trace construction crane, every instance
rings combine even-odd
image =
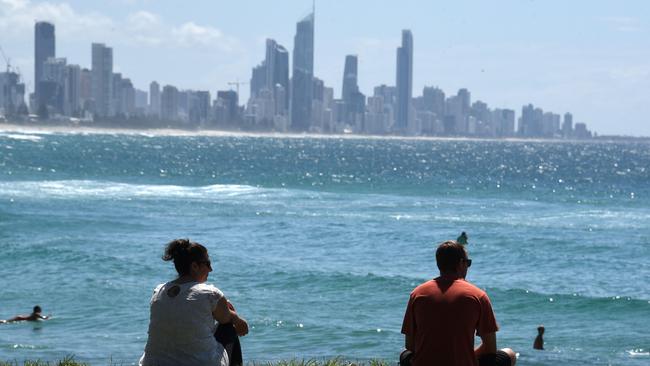
[[[240,94],[240,85],[246,85],[250,83],[248,82],[242,82],[238,79],[235,81],[226,83],[230,86],[236,86],[237,95],[239,96]]]
[[[4,51],[0,45],[0,53],[2,56],[6,64],[6,70],[7,73],[11,72],[11,67],[10,60],[6,55]]]
[[[12,93],[16,92],[17,88],[21,86],[21,81],[22,77],[21,72],[19,67],[11,65],[11,61],[0,45],[0,54],[4,60],[6,64],[6,77],[7,83],[5,92],[5,105],[0,107],[3,107],[5,111],[5,114],[15,114],[15,108],[24,105],[24,100],[17,105],[14,105],[14,98],[12,95]],[[26,90],[26,85],[22,84],[24,88],[21,94],[22,96]],[[14,74],[15,76],[10,75]]]

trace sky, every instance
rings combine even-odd
[[[426,0],[321,0],[316,2],[315,46],[315,75],[335,90],[335,97],[340,97],[345,55],[354,54],[359,57],[359,87],[367,95],[372,95],[374,85],[395,85],[396,49],[400,45],[401,29],[411,29],[414,40],[413,96],[421,95],[424,86],[439,86],[448,96],[463,88],[470,89],[472,101],[481,100],[493,108],[511,108],[520,116],[522,106],[529,103],[555,113],[572,112],[575,122],[583,122],[599,134],[650,136],[650,1],[552,0],[464,0],[448,1]],[[56,57],[67,57],[67,62],[90,68],[91,42],[99,42],[113,48],[114,70],[131,79],[137,88],[147,91],[150,81],[174,85],[182,89],[209,90],[212,94],[230,88],[229,82],[250,80],[252,68],[263,60],[265,38],[273,38],[292,53],[296,22],[311,12],[312,0],[114,0],[110,1],[70,0],[64,1],[0,0],[0,45],[14,66],[19,66],[31,92],[34,77],[33,56],[34,21],[39,20],[54,22],[56,29]],[[248,99],[248,85],[241,85],[241,103]]]

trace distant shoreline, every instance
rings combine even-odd
[[[555,143],[574,142],[586,143],[593,142],[650,142],[650,137],[616,136],[600,136],[589,139],[566,139],[510,137],[506,138],[464,137],[430,136],[367,135],[357,134],[334,134],[300,133],[256,132],[209,129],[198,129],[194,130],[186,129],[162,128],[144,129],[95,126],[73,126],[57,125],[0,123],[0,132],[28,133],[45,134],[49,133],[84,134],[108,134],[139,135],[155,137],[162,136],[183,136],[192,137],[196,136],[217,137],[250,137],[273,138],[312,138],[335,139],[367,139],[390,140],[459,141],[501,141],[524,142],[551,142]]]

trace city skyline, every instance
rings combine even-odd
[[[463,79],[463,72],[451,76],[447,73],[430,74],[425,77],[421,73],[422,61],[418,59],[418,55],[431,49],[435,49],[437,42],[432,42],[426,35],[421,35],[420,32],[413,31],[416,39],[416,45],[414,55],[413,96],[420,95],[423,86],[438,86],[450,95],[461,89],[467,88],[472,91],[472,100],[481,100],[487,102],[492,107],[515,109],[519,113],[521,106],[532,103],[536,106],[540,106],[546,110],[552,110],[562,114],[566,112],[571,112],[575,115],[578,122],[583,121],[588,122],[590,128],[602,134],[613,133],[611,134],[650,135],[650,133],[644,132],[643,125],[635,126],[631,125],[622,130],[617,130],[610,126],[608,131],[607,123],[603,126],[602,120],[606,117],[592,118],[588,117],[603,108],[611,108],[615,102],[613,98],[609,104],[597,103],[599,99],[594,99],[586,113],[581,108],[577,100],[574,106],[568,105],[572,102],[570,98],[564,98],[567,108],[555,108],[549,103],[545,102],[545,98],[537,93],[532,93],[522,97],[523,103],[509,103],[506,99],[502,104],[498,91],[508,88],[505,78],[503,82],[493,83],[491,89],[496,92],[486,94],[470,82],[465,85],[459,84],[460,88],[451,87],[444,85],[445,78],[452,78]],[[400,46],[399,35],[402,29],[395,30],[394,24],[387,24],[386,30],[396,33],[398,37],[391,36],[391,42],[380,42],[378,47],[382,49],[381,58],[387,59],[390,67],[384,69],[381,73],[373,72],[377,66],[383,65],[379,58],[368,59],[368,52],[355,52],[355,47],[350,47],[344,41],[339,47],[342,54],[335,62],[328,62],[324,74],[322,65],[327,60],[334,57],[321,50],[328,48],[329,39],[322,40],[324,33],[328,33],[331,29],[332,17],[328,11],[332,6],[328,4],[318,6],[318,21],[315,34],[315,60],[313,61],[314,75],[325,81],[326,85],[335,89],[335,98],[340,96],[345,55],[352,54],[358,56],[358,84],[361,92],[370,96],[374,87],[382,84],[395,85],[395,49]],[[123,61],[133,57],[131,47],[118,37],[111,41],[108,37],[98,37],[87,43],[84,52],[92,42],[103,43],[115,50],[114,67],[114,72],[121,72],[130,77],[134,85],[139,89],[149,90],[149,81],[157,80],[162,85],[171,84],[183,89],[206,89],[213,93],[219,90],[227,89],[226,83],[235,79],[248,80],[250,76],[250,71],[246,72],[229,73],[223,83],[212,84],[208,87],[197,86],[191,78],[184,78],[184,82],[172,82],[165,79],[176,74],[184,74],[194,69],[192,62],[175,65],[173,73],[163,72],[147,80],[142,81],[143,77],[139,71],[140,65]],[[57,29],[57,56],[65,55],[70,63],[80,64],[84,67],[90,67],[91,63],[83,60],[87,60],[89,55],[80,58],[74,55],[79,51],[69,53],[69,41],[66,29],[70,24],[55,22]],[[13,10],[14,14],[19,10],[14,9],[17,3],[26,12],[30,7],[38,7],[40,2],[12,1],[3,0],[0,4],[4,9],[0,14],[10,14]],[[283,18],[279,16],[277,21],[273,20],[273,26],[269,25],[269,29],[281,27],[289,30],[289,34],[295,31],[294,25],[303,15],[284,23]],[[631,110],[628,105],[622,104],[617,109],[616,116],[623,118],[631,114],[643,120],[643,108],[637,111]],[[278,35],[268,33],[266,37],[274,39],[280,44],[289,49],[295,47],[294,42],[285,40],[294,36],[285,37],[281,31]],[[264,45],[255,44],[256,49],[252,52],[254,59],[250,63],[243,66],[249,70],[262,59],[259,55],[264,53]],[[14,60],[14,65],[20,65],[26,80],[31,79],[25,74],[28,68],[18,62],[13,48],[9,48],[3,38],[2,44],[3,48]],[[206,39],[218,35],[208,32],[202,32],[209,28],[201,28],[198,23],[191,23],[196,25],[195,30]],[[293,2],[292,4],[303,11],[311,6],[311,2]],[[257,10],[261,10],[268,5],[256,3],[260,9],[250,9],[246,18],[254,18]],[[540,83],[532,74],[529,80],[521,79],[519,84]],[[155,63],[146,54],[141,63],[150,63],[152,69],[156,70]],[[74,9],[73,5],[68,5],[68,11],[84,15],[84,9]],[[380,82],[373,85],[368,83],[369,74],[376,78],[381,78]],[[135,4],[125,5],[125,8],[142,7],[148,4],[136,1]],[[627,96],[629,101],[643,96],[637,93],[630,92]],[[244,103],[248,98],[247,93],[243,91],[239,98],[240,103]],[[203,71],[205,75],[204,79],[209,80],[212,70],[207,69]],[[443,33],[439,43],[444,46],[449,41],[445,38]],[[624,126],[630,121],[625,120],[618,123],[609,123],[613,125]],[[339,14],[339,18],[345,23],[349,14]],[[202,48],[219,50],[217,46],[211,46],[203,44]],[[286,6],[283,11],[297,13],[290,6]],[[335,71],[336,76],[328,76],[331,72],[326,70],[330,68]],[[461,64],[468,62],[466,58],[456,60]],[[643,84],[647,78],[641,77],[637,82]],[[177,55],[173,51],[169,58],[174,59]],[[567,84],[573,80],[568,79],[560,81]],[[144,16],[147,11],[139,11],[139,15]],[[185,27],[186,33],[191,33],[190,27]],[[213,66],[219,68],[223,64],[217,63]],[[34,92],[33,86],[29,86],[29,92]],[[184,48],[178,48],[177,51],[183,53]],[[566,87],[565,90],[572,91],[571,87]],[[221,38],[229,38],[222,33]],[[482,70],[482,73],[488,73],[489,70]],[[13,5],[12,11],[6,10]],[[244,60],[239,60],[241,64],[245,64]],[[72,36],[73,40],[80,36]],[[574,94],[580,94],[578,89]],[[222,60],[227,64],[229,60]],[[296,57],[293,51],[291,56]],[[416,18],[413,23],[418,23]],[[415,29],[419,24],[414,24]],[[165,59],[160,59],[162,64]],[[293,61],[291,67],[295,67]],[[410,4],[407,8],[414,6]],[[625,129],[631,132],[626,133]]]
[[[252,70],[249,101],[240,108],[238,101],[241,82],[230,82],[238,91],[219,91],[213,103],[209,91],[181,89],[165,84],[160,95],[157,81],[150,82],[150,98],[146,91],[136,88],[127,76],[113,71],[113,50],[102,43],[92,43],[92,65],[90,70],[75,64],[68,64],[65,57],[56,57],[56,26],[50,22],[38,21],[34,25],[35,92],[29,94],[29,108],[25,104],[25,83],[17,83],[21,72],[7,63],[7,72],[0,74],[0,111],[3,117],[16,118],[23,122],[34,121],[27,114],[27,108],[42,121],[79,122],[107,126],[124,125],[133,128],[154,128],[165,127],[250,130],[284,132],[341,133],[416,136],[452,136],[502,138],[506,137],[584,139],[594,136],[585,123],[573,123],[573,116],[568,112],[563,117],[530,104],[522,108],[522,114],[515,127],[515,110],[492,108],[480,100],[471,103],[471,92],[464,87],[448,97],[440,88],[424,87],[422,96],[413,98],[413,35],[409,29],[402,30],[402,42],[396,51],[396,86],[381,85],[375,87],[373,96],[368,98],[360,92],[357,83],[358,61],[355,55],[346,55],[341,98],[336,100],[334,90],[313,74],[314,53],[315,5],[311,13],[296,23],[291,87],[288,82],[289,55],[287,50],[272,39],[266,39],[265,59]]]

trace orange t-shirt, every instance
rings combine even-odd
[[[456,365],[461,366],[478,365],[474,352],[474,335],[488,334],[499,330],[496,322],[490,301],[486,293],[463,279],[447,279],[441,277],[428,281],[415,288],[411,294],[402,325],[402,333],[414,337],[412,366],[432,366],[437,365],[452,366]]]

